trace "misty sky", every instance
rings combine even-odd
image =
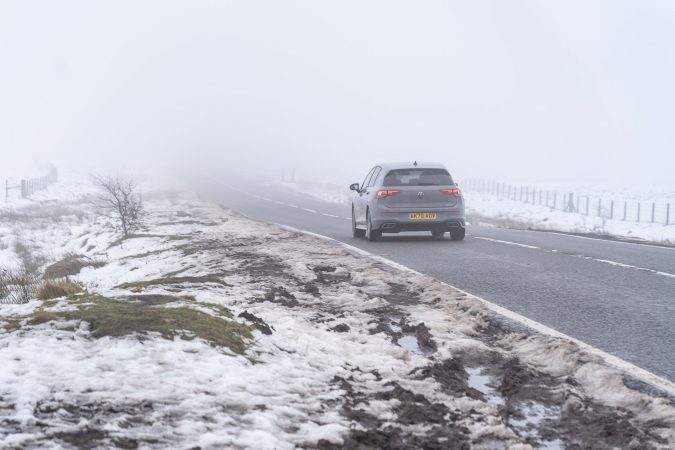
[[[296,167],[300,173],[359,181],[372,164],[381,160],[437,160],[446,163],[456,178],[485,177],[524,182],[675,183],[675,1],[462,1],[180,1],[0,1],[0,164],[19,164],[35,160],[51,160],[61,167],[88,171],[158,164],[221,166],[276,173],[281,166]]]

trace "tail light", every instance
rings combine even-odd
[[[449,195],[461,196],[461,190],[457,188],[453,188],[451,189],[441,189],[440,192]]]
[[[377,193],[377,198],[382,198],[399,194],[400,192],[400,190],[379,190]]]

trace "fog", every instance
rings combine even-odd
[[[93,171],[186,166],[235,169],[239,172],[278,174],[282,167],[294,167],[299,175],[358,181],[374,162],[393,160],[437,160],[446,163],[456,178],[481,177],[520,182],[672,183],[675,160],[675,2],[669,1],[461,2],[319,1],[114,1],[5,1],[0,2],[0,163],[6,168],[50,160],[63,170]]]

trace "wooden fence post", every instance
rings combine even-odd
[[[610,205],[610,219],[613,219],[614,207],[614,201],[612,198]]]

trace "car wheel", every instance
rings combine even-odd
[[[356,220],[354,210],[354,208],[352,208],[352,229],[353,237],[358,238],[364,237],[365,235],[365,230],[357,228],[356,224]]]
[[[366,238],[370,241],[378,241],[381,236],[381,231],[379,230],[374,230],[372,227],[372,223],[370,213],[368,209],[367,212],[367,219]]]
[[[456,241],[465,239],[466,229],[462,227],[450,230],[450,234],[451,240]]]
[[[431,233],[434,238],[441,238],[445,235],[445,231],[441,230],[435,230],[431,231]]]

